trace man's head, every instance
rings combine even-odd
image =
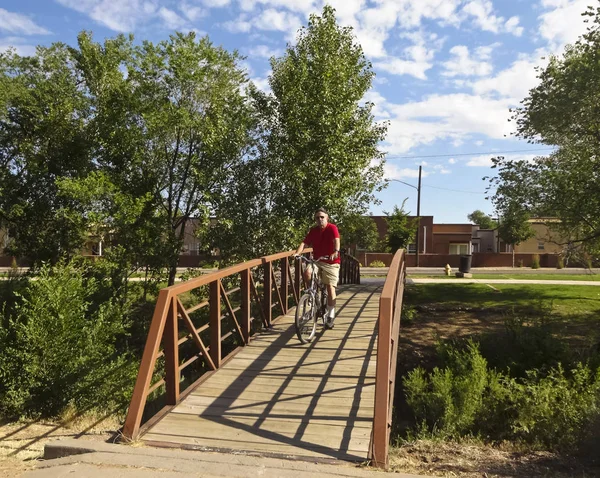
[[[320,228],[325,228],[328,222],[328,215],[324,208],[320,208],[315,211],[314,217],[315,221]]]

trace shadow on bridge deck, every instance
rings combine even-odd
[[[376,345],[376,328],[381,281],[365,285],[347,285],[339,288],[336,324],[333,330],[319,329],[312,343],[302,346],[296,338],[293,323],[293,310],[275,323],[273,329],[256,335],[251,343],[191,393],[166,416],[147,431],[142,438],[146,444],[270,456],[280,456],[329,461],[334,460],[362,461],[367,459],[372,429],[375,383]]]

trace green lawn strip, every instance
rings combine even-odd
[[[435,304],[447,306],[463,306],[483,308],[509,307],[526,308],[542,305],[552,307],[553,312],[563,315],[577,315],[600,314],[600,289],[596,286],[582,286],[534,284],[494,284],[495,290],[484,284],[449,284],[439,283],[437,284],[418,284],[407,287],[405,293],[405,302],[414,306],[419,305]]]
[[[472,279],[503,279],[526,280],[562,280],[585,281],[600,281],[600,274],[539,274],[516,273],[512,274],[473,274]],[[424,278],[447,279],[456,278],[454,274],[450,276],[442,275],[410,274],[406,277],[413,278]]]

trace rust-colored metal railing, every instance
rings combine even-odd
[[[406,271],[404,250],[398,250],[394,255],[380,298],[378,324],[378,334],[374,418],[370,452],[370,457],[373,465],[386,469],[388,465],[388,451],[392,418],[400,321]]]
[[[341,258],[340,269],[339,284],[360,284],[360,262],[353,256],[348,254],[342,253]]]
[[[288,312],[290,297],[297,303],[302,285],[302,276],[299,261],[293,262],[294,251],[288,251],[252,260],[162,289],[159,293],[123,431],[125,437],[134,439],[138,436],[148,398],[161,387],[165,387],[166,406],[151,419],[148,424],[161,417],[239,350],[240,346],[247,345],[251,339],[252,329],[259,323],[269,328],[273,321],[273,309],[278,306],[283,315]],[[342,256],[340,275],[341,283],[360,283],[360,266],[352,256]],[[181,391],[182,371],[202,359],[204,370],[209,370]],[[155,378],[158,359],[164,364],[164,376]],[[193,352],[190,358],[183,357],[179,350],[183,347],[192,348]],[[227,284],[234,286],[226,291]],[[305,249],[306,254],[312,249]]]
[[[182,392],[180,387],[183,370],[201,358],[204,362],[204,367],[209,373],[218,369],[222,363],[239,350],[234,344],[246,345],[250,341],[253,322],[259,317],[265,327],[271,327],[274,307],[278,305],[283,314],[288,313],[290,296],[296,303],[300,294],[302,277],[297,263],[292,267],[294,250],[256,259],[224,269],[160,290],[144,350],[133,394],[123,429],[123,436],[133,439],[139,435],[142,418],[148,397],[156,390],[164,385],[166,394],[166,405],[155,418],[163,415],[206,378],[206,373]],[[189,360],[180,359],[180,346],[191,340],[195,345],[194,354]],[[158,358],[164,359],[164,378],[153,379]],[[235,293],[239,306],[234,308],[230,299]],[[194,324],[193,318],[203,311],[203,319]],[[227,291],[224,284],[232,283],[236,286]],[[226,318],[229,330],[223,330],[222,324]],[[222,346],[225,340],[229,340],[227,351]],[[190,304],[195,298],[202,302]],[[198,291],[204,290],[204,297]],[[164,347],[160,351],[161,341]]]

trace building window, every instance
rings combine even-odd
[[[538,242],[538,250],[543,250],[545,249],[545,245],[544,242]]]
[[[416,244],[409,244],[407,250],[409,254],[416,254]]]
[[[449,244],[449,254],[452,255],[465,255],[469,254],[469,244],[467,243],[453,243]]]

